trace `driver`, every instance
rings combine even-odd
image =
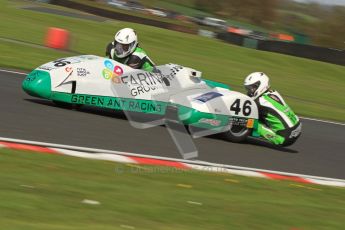
[[[136,69],[142,69],[148,71],[152,71],[154,67],[154,63],[152,61],[147,55],[145,51],[140,47],[139,47],[137,35],[133,29],[129,28],[123,28],[116,33],[114,41],[108,44],[106,48],[106,54],[109,58]]]
[[[270,89],[270,85],[268,76],[261,72],[254,72],[247,76],[244,82],[244,86],[247,91],[247,95],[251,97],[257,104],[259,113],[259,120],[258,133],[270,142],[276,145],[284,146],[288,146],[294,143],[299,137],[301,133],[302,125],[299,120],[299,119],[291,109],[285,102],[281,95],[277,91]]]

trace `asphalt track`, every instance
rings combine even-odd
[[[161,126],[148,129],[137,129],[132,127],[121,112],[106,111],[90,107],[83,108],[78,111],[65,109],[54,106],[51,102],[31,97],[22,91],[21,84],[24,76],[19,74],[3,72],[0,71],[0,136],[4,137],[79,146],[105,149],[153,155],[177,158],[181,157],[166,128]],[[233,165],[304,174],[318,176],[345,179],[345,125],[326,123],[303,119],[303,132],[301,138],[292,146],[283,150],[256,140],[250,140],[246,143],[241,144],[228,142],[216,137],[199,138],[194,140],[199,152],[198,160]]]

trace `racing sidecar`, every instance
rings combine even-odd
[[[158,65],[153,72],[147,72],[142,70],[134,69],[113,60],[93,55],[83,55],[59,59],[40,66],[27,75],[22,84],[23,90],[30,95],[50,100],[57,104],[86,105],[125,111],[164,116],[170,111],[174,111],[178,120],[188,127],[222,132],[229,141],[239,142],[245,140],[248,135],[257,136],[258,110],[254,101],[249,97],[241,93],[230,90],[228,86],[221,83],[203,79],[199,71],[186,67],[174,64]]]

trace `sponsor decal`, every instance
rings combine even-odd
[[[254,126],[254,119],[248,119],[247,122],[246,127],[249,128],[253,128]]]
[[[212,126],[219,126],[221,122],[220,120],[212,119],[203,118],[199,120],[199,123],[203,123],[208,124]]]
[[[155,113],[159,113],[163,112],[164,106],[162,103],[154,102],[156,101],[142,100],[129,99],[113,98],[99,96],[83,95],[72,95],[71,99],[71,103],[91,105],[95,106],[108,108],[121,110],[125,110],[137,112]]]
[[[161,87],[164,82],[163,78],[170,80],[174,77],[169,76],[167,77],[163,77],[159,74],[150,72],[142,71],[140,72],[128,75],[123,75],[119,77],[118,76],[119,82],[117,83],[121,83],[129,86],[131,95],[136,96],[154,91]]]
[[[248,121],[246,118],[234,117],[230,117],[229,119],[229,123],[232,125],[247,127]]]
[[[58,59],[49,63],[43,65],[37,68],[40,69],[41,69],[49,71],[62,67],[64,67],[70,64],[79,63],[81,61],[79,57],[74,57],[76,58],[64,58]],[[65,68],[65,71],[68,72],[69,72],[68,69]]]
[[[208,101],[218,97],[223,96],[223,94],[216,92],[210,92],[203,94],[195,98],[195,100],[196,100],[200,101],[204,103]]]
[[[65,71],[69,73],[70,72],[74,69],[71,67],[67,67],[66,66]]]
[[[114,83],[120,83],[120,81],[118,77],[122,75],[123,73],[123,69],[119,66],[114,66],[114,64],[109,60],[105,60],[104,63],[105,69],[102,70],[102,76],[107,80],[111,79]]]
[[[77,76],[85,77],[86,76],[89,74],[90,74],[90,72],[84,68],[77,68]]]

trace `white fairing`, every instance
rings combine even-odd
[[[193,108],[202,112],[228,115],[258,119],[258,112],[255,102],[247,96],[241,93],[222,88],[210,88],[201,78],[201,72],[185,67],[173,64],[169,64],[158,66],[155,73],[134,69],[110,59],[105,58],[92,55],[85,55],[61,59],[42,65],[37,69],[47,71],[51,74],[52,91],[56,92],[82,94],[114,97],[129,98],[145,100],[156,100],[173,103]],[[75,82],[75,91],[73,92],[72,82]],[[231,109],[232,106],[238,109]],[[245,103],[246,110],[243,108]]]
[[[109,59],[91,55],[82,55],[84,56],[79,56],[60,59],[50,62],[38,67],[38,69],[47,71],[50,73],[52,86],[52,91],[59,92],[71,93],[72,89],[72,82],[76,80],[77,84],[75,93],[80,94],[85,94],[105,96],[109,96],[113,95],[110,86],[111,78],[113,78],[115,66],[117,71],[124,72],[132,71],[133,69],[127,66]]]

